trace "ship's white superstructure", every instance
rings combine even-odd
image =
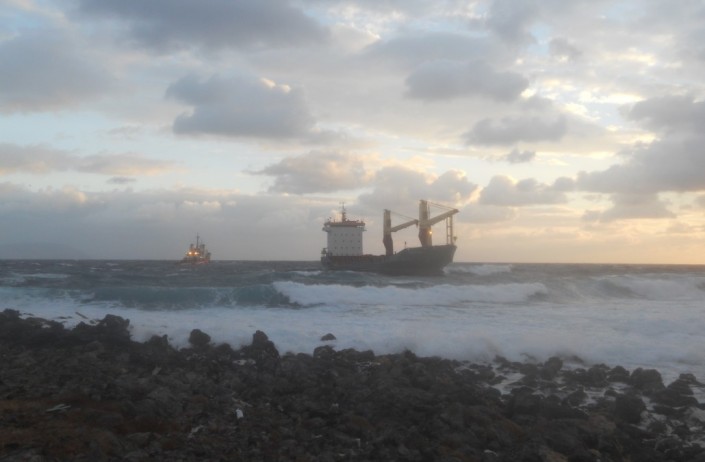
[[[365,230],[365,222],[358,220],[348,220],[344,206],[342,212],[342,221],[337,221],[330,219],[325,222],[323,229],[327,234],[327,248],[323,251],[332,256],[358,256],[363,255],[363,233]]]
[[[321,263],[325,269],[377,272],[392,275],[440,275],[444,267],[452,262],[456,249],[452,223],[452,217],[459,210],[426,201],[421,199],[419,209],[419,218],[403,217],[408,221],[392,226],[392,212],[385,209],[383,219],[383,243],[385,247],[385,255],[363,254],[363,233],[365,229],[365,222],[360,220],[348,220],[343,206],[341,222],[330,217],[324,224],[323,231],[327,233],[327,247],[321,251]],[[413,225],[419,226],[420,247],[406,247],[398,252],[394,252],[392,233]],[[431,238],[431,226],[442,221],[446,221],[446,243],[441,245],[433,245]],[[433,218],[430,210],[431,204],[442,208],[446,211]]]

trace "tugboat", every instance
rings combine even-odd
[[[431,217],[430,208],[432,203],[422,199],[419,204],[419,219],[411,219],[396,226],[391,225],[392,212],[385,209],[383,219],[383,241],[386,251],[385,255],[376,255],[364,254],[362,234],[365,230],[365,222],[360,220],[349,220],[343,204],[341,221],[327,219],[322,230],[327,233],[327,247],[321,251],[321,262],[325,269],[372,272],[393,275],[434,275],[442,273],[443,268],[452,262],[456,249],[452,218],[459,210],[437,204],[433,205],[447,210],[436,217]],[[405,248],[397,253],[394,253],[392,233],[412,225],[418,226],[421,247]],[[442,245],[432,245],[432,226],[442,221],[446,221],[446,243]]]
[[[180,263],[185,264],[190,264],[195,265],[206,264],[210,263],[211,253],[207,251],[204,243],[200,241],[200,237],[197,233],[196,244],[191,243],[187,252],[182,259]]]

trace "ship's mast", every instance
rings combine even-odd
[[[387,256],[390,256],[394,254],[393,245],[392,233],[408,227],[412,225],[418,225],[419,220],[408,217],[385,209],[384,211],[383,226],[383,242]],[[408,221],[392,227],[391,218],[392,213],[399,216],[407,219]]]
[[[421,200],[419,204],[419,237],[422,247],[428,247],[432,246],[432,226],[441,221],[446,220],[446,244],[452,244],[454,240],[453,233],[453,225],[452,216],[460,211],[456,209],[438,204],[432,203],[426,200]],[[430,204],[444,209],[447,211],[435,217],[430,217]]]

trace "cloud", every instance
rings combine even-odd
[[[170,85],[166,93],[168,97],[192,106],[192,112],[179,115],[172,124],[174,132],[180,134],[207,134],[238,137],[280,138],[304,137],[311,134],[315,121],[309,110],[302,91],[264,79],[240,77],[222,78],[215,75],[203,82],[194,76],[185,77]]]
[[[3,244],[0,248],[0,259],[10,255],[16,258],[36,257],[35,247],[64,249],[59,258],[179,259],[198,231],[216,259],[274,260],[280,259],[314,260],[325,240],[321,227],[327,214],[337,201],[310,201],[297,196],[271,195],[245,195],[230,191],[188,189],[135,191],[123,189],[106,192],[81,191],[74,188],[48,189],[37,191],[9,183],[0,183],[0,220],[3,224]],[[67,249],[81,249],[81,254],[67,253]],[[55,255],[49,251],[43,255]]]
[[[574,61],[578,59],[582,56],[582,51],[566,38],[556,37],[549,42],[549,52],[553,58],[562,61]]]
[[[534,1],[516,0],[494,0],[491,5],[487,20],[488,27],[504,40],[514,43],[533,41],[533,37],[530,32],[529,29],[535,19],[537,18],[540,11],[537,5]]]
[[[524,206],[531,205],[564,203],[568,200],[563,192],[552,187],[539,183],[534,179],[528,179],[516,181],[509,177],[501,175],[497,175],[492,178],[487,186],[481,191],[478,203],[482,205],[509,206]]]
[[[472,62],[476,61],[497,62],[508,62],[510,58],[506,50],[492,41],[485,38],[453,32],[406,31],[387,39],[382,39],[369,46],[361,55],[368,60],[408,70],[412,70],[427,62]]]
[[[98,98],[113,86],[114,80],[110,74],[101,64],[101,60],[62,31],[53,29],[23,31],[21,35],[0,42],[0,112],[31,112],[65,108]]]
[[[147,158],[140,155],[127,153],[123,154],[99,155],[91,155],[73,159],[74,167],[77,171],[88,173],[92,173],[108,175],[157,175],[173,169],[174,165],[172,162],[161,161]]]
[[[364,158],[355,155],[336,152],[322,152],[314,151],[304,155],[286,158],[275,164],[270,165],[259,171],[251,173],[275,177],[275,184],[269,188],[269,192],[276,192],[300,194],[327,192],[356,189],[366,186],[369,181],[369,175],[364,166]]]
[[[622,108],[623,114],[629,119],[640,123],[650,130],[667,133],[691,133],[702,134],[705,126],[705,101],[695,101],[692,96],[673,96],[669,95],[650,99],[636,103],[630,108]]]
[[[588,191],[611,193],[652,193],[666,191],[705,191],[705,157],[702,150],[705,137],[699,136],[672,136],[667,139],[657,141],[647,145],[638,145],[623,153],[627,160],[622,164],[614,165],[603,171],[578,173],[577,188]]]
[[[508,162],[512,164],[525,163],[531,162],[536,156],[536,152],[527,150],[521,151],[515,148],[510,152],[502,157],[500,159]]]
[[[705,209],[705,195],[699,195],[695,200],[695,204],[700,207]]]
[[[407,96],[428,101],[449,99],[467,96],[485,96],[498,101],[506,102],[516,100],[529,84],[528,80],[519,74],[512,72],[499,72],[495,70],[484,61],[462,62],[443,60],[437,60],[424,63],[406,78]]]
[[[66,170],[68,165],[72,163],[72,156],[65,152],[41,146],[30,146],[26,147],[8,143],[0,143],[0,174],[5,174],[21,172],[36,174],[42,174],[57,170]]]
[[[69,211],[82,216],[97,203],[90,199],[89,195],[73,187],[50,188],[34,192],[24,187],[5,182],[0,184],[0,217],[9,213],[26,213],[28,217],[36,214],[37,219],[46,220],[46,224],[51,223],[53,217]],[[42,232],[46,231],[45,227]]]
[[[56,171],[75,171],[108,175],[156,175],[172,169],[174,163],[149,159],[137,154],[121,154],[78,156],[62,151],[38,145],[32,146],[20,146],[8,143],[0,143],[0,174],[20,173],[45,174]]]
[[[106,181],[110,184],[116,184],[120,185],[132,183],[136,181],[134,178],[124,177],[113,177],[109,179]]]
[[[504,117],[497,124],[488,118],[481,120],[475,124],[473,128],[464,135],[467,144],[500,145],[512,144],[521,141],[529,142],[548,141],[558,141],[565,136],[568,130],[568,124],[565,116],[559,116],[554,120],[546,120],[538,116],[522,115],[511,117]]]
[[[464,223],[485,224],[506,222],[514,220],[517,216],[517,209],[512,207],[488,205],[483,205],[476,203],[472,203],[464,207],[460,212],[459,217]]]
[[[371,183],[373,190],[369,193],[361,194],[357,199],[363,204],[367,205],[376,210],[383,209],[391,209],[401,213],[417,214],[415,207],[420,199],[426,199],[445,204],[449,206],[463,203],[469,200],[473,192],[477,189],[477,185],[470,182],[464,173],[456,170],[449,170],[438,176],[431,175],[404,167],[396,166],[381,168],[376,174]]]
[[[612,194],[611,199],[614,206],[604,211],[588,211],[584,214],[583,219],[585,221],[613,222],[613,221],[629,219],[653,219],[674,218],[675,216],[668,208],[666,204],[658,198],[656,194]]]
[[[578,188],[589,191],[609,193],[641,193],[650,194],[666,191],[675,191],[684,192],[705,190],[705,156],[702,148],[705,143],[705,134],[701,131],[705,123],[705,103],[695,101],[689,97],[660,97],[638,103],[624,112],[627,117],[644,124],[648,128],[661,133],[661,138],[647,144],[638,143],[620,153],[624,161],[620,164],[616,164],[603,171],[589,172],[580,172],[576,180]]]
[[[84,15],[118,21],[127,25],[127,35],[137,44],[159,52],[195,47],[206,49],[289,47],[326,41],[328,34],[327,30],[286,0],[249,1],[245,0],[203,0],[196,2],[189,0],[151,0],[147,2],[140,0],[80,0],[78,12]]]

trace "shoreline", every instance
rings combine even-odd
[[[659,460],[705,461],[705,405],[692,394],[705,388],[691,373],[665,384],[658,370],[600,366],[566,370],[562,360],[554,357],[542,363],[520,363],[497,358],[489,365],[418,356],[410,352],[376,355],[372,351],[336,350],[323,338],[312,354],[281,354],[263,331],[254,332],[251,343],[235,350],[227,344],[213,345],[208,334],[194,328],[187,348],[175,349],[164,336],[137,343],[131,339],[128,320],[110,314],[93,325],[81,323],[68,330],[60,322],[21,317],[16,310],[0,311],[0,421],[4,430],[0,436],[0,460],[407,460],[510,461],[519,460],[564,461]]]

